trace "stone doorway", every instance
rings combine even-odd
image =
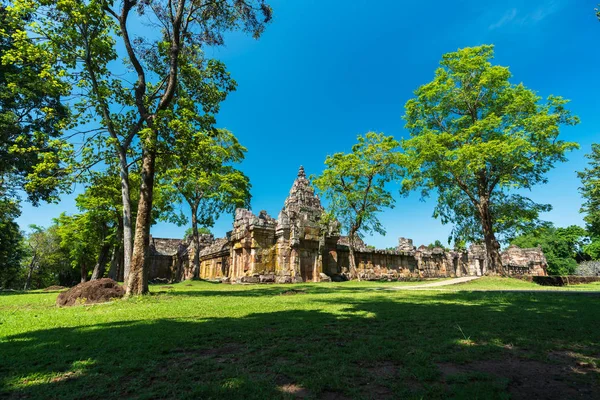
[[[314,250],[301,250],[300,263],[300,268],[301,276],[304,282],[310,282],[314,281],[318,255],[318,252]]]

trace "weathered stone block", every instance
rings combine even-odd
[[[260,283],[270,283],[275,282],[275,275],[271,274],[268,274],[264,275],[260,275],[259,278]]]
[[[287,275],[282,275],[284,276],[278,276],[275,278],[275,282],[278,283],[292,283],[292,279],[291,276]]]
[[[330,282],[333,280],[329,276],[323,273],[320,273],[319,276],[319,280],[322,282]]]
[[[258,276],[245,276],[241,278],[241,282],[244,283],[260,283],[260,280]]]

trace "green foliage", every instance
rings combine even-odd
[[[6,7],[6,1],[0,1],[0,191],[14,198],[16,189],[24,189],[30,199],[35,205],[41,200],[55,200],[59,189],[64,189],[64,173],[61,164],[61,154],[69,152],[71,146],[58,140],[68,123],[69,110],[61,101],[61,96],[68,94],[69,86],[63,79],[57,56],[37,45],[27,32],[27,27],[32,19],[31,9],[25,8]]]
[[[600,237],[596,236],[592,236],[591,238],[590,236],[590,242],[584,246],[583,250],[585,254],[589,259],[594,260],[600,260]]]
[[[34,225],[29,226],[31,230],[26,239],[27,253],[21,274],[21,280],[26,280],[31,268],[31,278],[28,288],[30,289],[43,288],[48,286],[57,284],[64,285],[70,285],[78,281],[78,272],[74,271],[69,261],[69,257],[68,250],[61,247],[61,239],[58,227],[56,223],[47,228]]]
[[[0,200],[0,288],[14,288],[20,286],[22,281],[20,274],[21,270],[21,263],[22,259],[25,255],[25,251],[23,241],[23,237],[15,220],[20,214],[18,206],[14,201],[5,198]]]
[[[178,135],[174,114],[197,123],[214,123],[214,114],[223,95],[234,87],[222,64],[205,58],[204,47],[223,45],[225,32],[237,30],[247,32],[258,38],[271,18],[272,10],[263,0],[240,1],[234,0],[200,3],[193,1],[126,1],[118,3],[101,0],[80,1],[76,0],[13,0],[10,9],[11,14],[32,16],[26,26],[27,33],[37,38],[33,51],[53,56],[59,69],[56,75],[71,84],[71,102],[76,113],[74,119],[81,148],[69,161],[72,168],[84,173],[94,166],[118,163],[123,187],[123,220],[129,234],[128,169],[132,160],[142,160],[137,223],[138,233],[144,233],[135,241],[134,252],[127,251],[126,260],[131,253],[134,261],[131,267],[140,279],[134,279],[135,293],[147,292],[143,273],[148,244],[147,239],[152,221],[160,217],[153,207],[153,199],[169,206],[172,192],[165,190],[155,195],[154,188],[166,183],[155,178],[157,157],[163,154],[163,145]],[[13,52],[12,57],[18,57],[29,49],[22,45]],[[143,28],[148,21],[156,28],[151,35]],[[169,217],[181,222],[179,216],[169,212]],[[119,64],[127,70],[114,74]],[[213,81],[206,77],[206,73],[218,77]],[[124,235],[125,249],[130,245]],[[223,91],[220,83],[228,85]]]
[[[249,178],[231,165],[243,161],[246,148],[242,146],[231,132],[221,129],[194,132],[190,130],[180,129],[175,141],[172,153],[168,161],[169,167],[166,172],[169,181],[176,189],[182,200],[188,203],[192,211],[192,230],[198,226],[207,228],[212,226],[221,213],[234,211],[236,207],[248,206],[250,198],[250,187]]]
[[[587,233],[585,229],[575,225],[564,228],[557,228],[550,224],[546,225],[519,236],[511,240],[510,243],[522,248],[541,247],[546,257],[548,264],[548,275],[568,275],[573,273],[577,266],[577,261],[581,261],[584,257],[584,248],[587,243]]]
[[[436,248],[441,248],[447,251],[451,250],[446,246],[439,240],[435,240],[435,242],[434,243],[430,243],[427,247],[430,249]]]
[[[63,212],[55,221],[57,232],[60,239],[60,251],[64,252],[68,256],[67,260],[69,261],[72,268],[80,272],[80,276],[86,276],[93,266],[96,259],[97,247],[97,230],[91,215],[86,213],[69,216]]]
[[[484,238],[485,226],[489,226],[490,238],[496,233],[507,236],[536,224],[539,213],[550,209],[549,205],[537,204],[514,190],[531,188],[535,185],[546,182],[545,174],[558,162],[565,161],[565,153],[577,147],[575,143],[558,140],[559,125],[574,125],[579,121],[564,107],[568,101],[556,96],[549,96],[544,104],[540,102],[540,97],[522,84],[510,84],[511,74],[507,67],[491,65],[493,46],[484,45],[463,49],[444,55],[433,81],[418,88],[415,92],[416,97],[406,102],[404,118],[411,137],[401,143],[405,153],[402,164],[408,168],[408,177],[402,182],[405,190],[422,189],[422,196],[428,196],[433,192],[438,194],[438,201],[433,215],[444,223],[455,223],[451,238],[472,241]]]
[[[369,132],[363,136],[358,136],[358,143],[353,146],[350,153],[336,153],[326,158],[325,162],[326,168],[320,176],[312,178],[312,182],[328,202],[328,215],[337,219],[341,224],[343,229],[351,236],[356,235],[360,237],[363,233],[376,232],[385,234],[384,228],[377,217],[377,213],[386,208],[393,208],[395,200],[386,186],[400,176],[400,168],[398,164],[398,156],[396,152],[400,144],[391,136],[386,136],[382,133]]]
[[[590,236],[590,242],[584,248],[585,253],[593,260],[600,260],[600,144],[592,144],[592,152],[585,157],[589,159],[588,167],[582,171],[577,173],[581,181],[582,185],[579,190],[584,200],[580,212],[585,214],[584,219],[586,226]]]
[[[211,230],[209,228],[205,227],[201,227],[199,228],[198,229],[198,234],[201,235],[208,235],[212,234]],[[184,239],[188,239],[192,237],[193,233],[193,229],[194,228],[190,227],[188,228],[187,228],[184,234]]]
[[[589,160],[589,166],[582,171],[577,173],[581,181],[582,185],[579,190],[584,200],[580,212],[585,214],[584,219],[591,236],[600,238],[600,144],[592,144],[592,152],[585,157]]]
[[[85,191],[76,197],[76,204],[80,213],[72,215],[61,214],[48,229],[36,228],[29,238],[29,242],[32,250],[30,257],[36,257],[36,267],[35,271],[38,281],[47,286],[53,284],[72,285],[90,273],[98,259],[101,248],[105,245],[113,247],[116,243],[117,230],[122,228],[120,220],[121,214],[119,182],[119,177],[115,174],[91,173],[88,186]]]

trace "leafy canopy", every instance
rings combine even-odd
[[[69,109],[61,100],[62,96],[68,94],[69,86],[62,78],[57,56],[37,46],[34,40],[28,35],[26,28],[31,19],[31,12],[27,9],[16,12],[5,6],[6,1],[0,1],[0,191],[3,196],[15,198],[17,189],[24,190],[30,200],[35,204],[42,200],[56,200],[58,190],[64,187],[63,174],[61,170],[60,155],[70,150],[69,146],[58,139],[69,122]]]
[[[402,163],[408,170],[407,178],[402,182],[406,191],[421,187],[423,197],[437,190],[438,202],[434,213],[443,223],[454,222],[455,227],[451,235],[456,239],[474,240],[482,237],[481,221],[485,205],[489,205],[495,230],[500,233],[509,233],[534,222],[540,212],[550,210],[550,205],[537,204],[514,190],[531,189],[534,185],[547,182],[545,175],[558,161],[565,161],[565,153],[577,147],[576,143],[558,140],[559,125],[573,125],[579,122],[565,107],[567,100],[557,96],[549,96],[543,104],[541,98],[522,84],[510,84],[511,73],[507,67],[492,65],[493,46],[485,45],[463,49],[444,55],[433,81],[418,88],[415,92],[415,97],[406,103],[404,118],[411,137],[401,143],[405,153]]]
[[[581,208],[581,212],[585,214],[584,219],[587,225],[587,228],[591,235],[596,236],[600,236],[600,144],[592,144],[592,153],[585,155],[589,162],[588,167],[577,174],[580,179],[582,184],[579,191],[584,199],[584,202]]]
[[[224,129],[214,129],[210,131],[198,131],[180,130],[174,144],[173,151],[168,161],[169,167],[166,172],[167,176],[182,200],[188,203],[192,211],[192,221],[194,225],[204,227],[211,227],[222,212],[233,212],[236,207],[248,206],[250,198],[250,179],[232,165],[243,161],[246,148],[241,145],[232,133]]]
[[[346,232],[351,236],[355,235],[359,236],[363,233],[375,232],[385,234],[384,228],[377,217],[377,213],[388,207],[393,209],[395,200],[386,186],[400,176],[400,168],[397,162],[399,142],[391,136],[386,136],[382,133],[369,132],[363,136],[358,136],[358,143],[353,146],[350,153],[336,153],[326,158],[325,162],[326,168],[320,176],[313,178],[313,183],[329,203],[327,216],[337,218]]]
[[[585,157],[589,159],[588,167],[582,171],[577,173],[581,181],[582,185],[579,189],[584,201],[582,206],[580,212],[585,214],[584,219],[586,226],[591,238],[591,242],[585,247],[585,252],[594,260],[600,259],[600,144],[592,144],[592,152]]]

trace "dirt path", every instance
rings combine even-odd
[[[547,289],[476,289],[466,288],[462,290],[474,292],[501,293],[550,293],[571,294],[595,296],[600,296],[600,291],[573,290]],[[443,291],[444,286],[454,285],[467,282],[481,278],[481,276],[468,276],[444,280],[437,282],[405,286],[384,287],[375,289],[378,290],[409,290],[430,289]]]
[[[388,290],[409,290],[426,288],[446,286],[468,282],[480,278],[480,276],[465,276],[467,277],[462,277],[445,280],[437,282],[422,284],[407,286],[398,286],[386,288]]]

